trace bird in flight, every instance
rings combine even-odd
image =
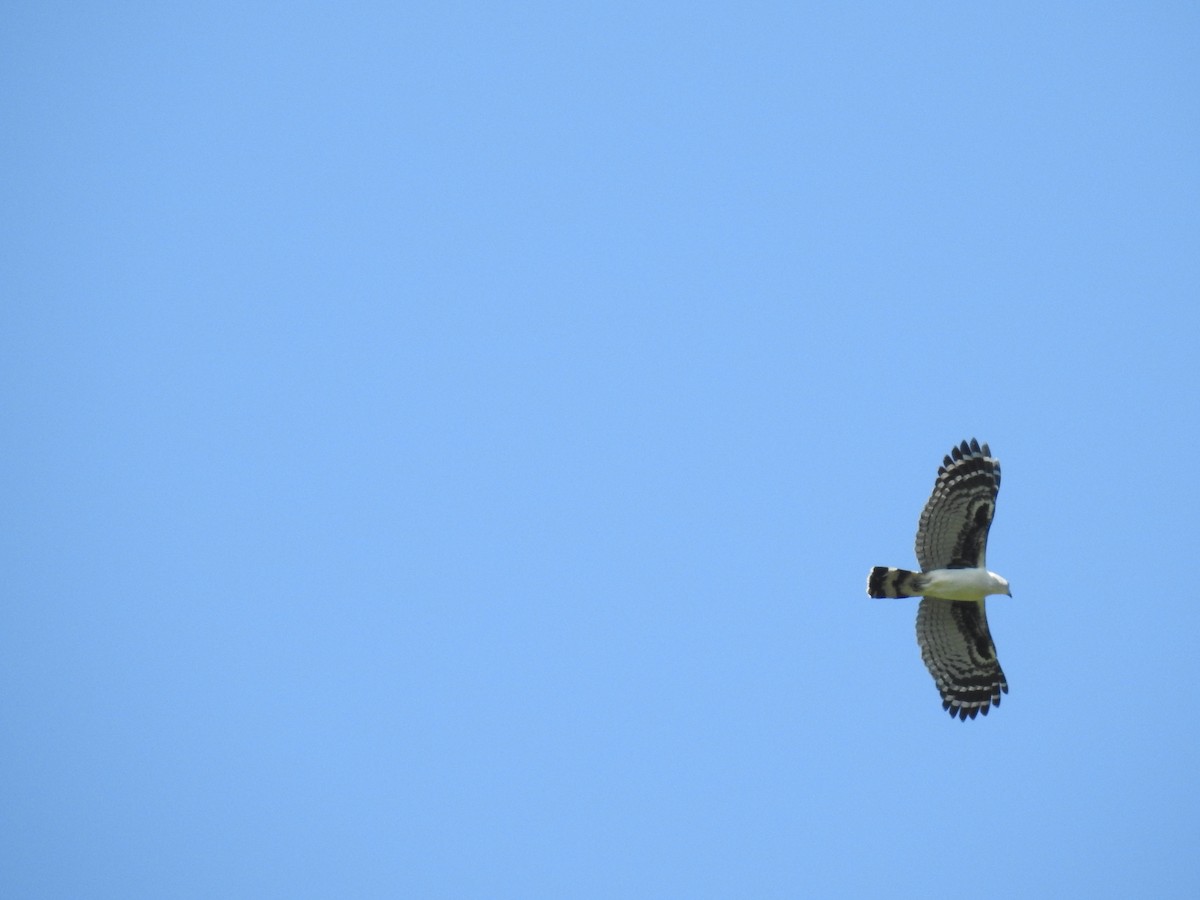
[[[989,447],[973,439],[953,448],[939,468],[934,489],[920,517],[916,539],[916,554],[921,572],[878,566],[871,570],[866,591],[872,598],[921,597],[915,628],[923,659],[941,694],[944,709],[961,720],[987,714],[1009,689],[986,621],[985,596],[996,594],[1012,596],[1008,580],[986,569],[986,546],[1001,478],[1000,462],[992,456]]]

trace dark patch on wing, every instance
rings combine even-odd
[[[947,568],[976,568],[985,555],[986,543],[994,511],[994,505],[985,501],[973,504],[974,512],[968,524],[961,532],[955,546],[953,558]]]
[[[965,638],[972,643],[976,655],[981,662],[994,661],[996,657],[994,644],[980,603],[967,601],[952,601],[952,612],[960,630]]]

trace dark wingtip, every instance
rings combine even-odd
[[[968,718],[974,720],[977,716],[981,715],[986,717],[991,709],[1000,705],[1000,700],[998,695],[987,704],[978,706],[955,705],[951,699],[943,700],[943,709],[948,712],[952,719],[956,718],[965,722]],[[1007,686],[1001,686],[1002,691],[1007,692]]]

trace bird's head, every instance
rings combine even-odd
[[[992,589],[988,593],[997,594],[1001,594],[1012,597],[1011,586],[1007,580],[993,572],[988,573],[992,582]]]

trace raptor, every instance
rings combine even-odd
[[[986,569],[986,546],[1001,478],[1000,464],[988,447],[974,439],[954,447],[939,468],[933,491],[921,514],[916,537],[916,553],[920,572],[879,566],[871,569],[866,592],[874,598],[922,597],[918,610],[916,630],[923,661],[933,677],[947,712],[961,720],[987,714],[1009,690],[987,623],[985,599],[988,595],[1012,595],[1008,580]]]

